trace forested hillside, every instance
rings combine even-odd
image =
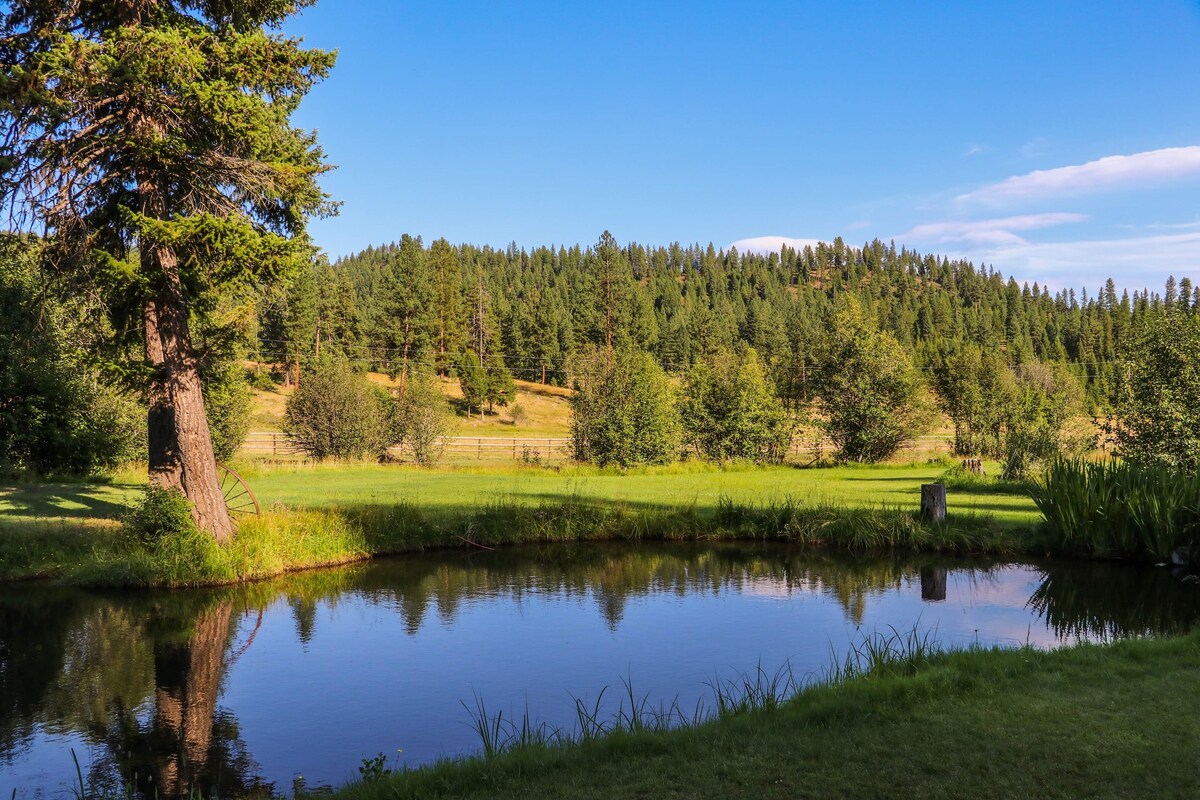
[[[699,358],[746,343],[759,353],[784,401],[798,407],[810,398],[816,353],[839,297],[852,294],[881,329],[892,334],[934,386],[960,364],[995,356],[1013,366],[1037,362],[1063,363],[1086,382],[1088,410],[1102,414],[1111,404],[1123,347],[1138,323],[1172,308],[1200,308],[1200,287],[1171,278],[1163,291],[1117,288],[1111,279],[1095,294],[1020,284],[993,269],[875,242],[852,248],[841,241],[766,255],[720,251],[711,246],[620,246],[606,233],[595,246],[493,249],[403,236],[398,243],[371,248],[333,263],[316,262],[288,288],[266,299],[261,308],[260,341],[262,358],[287,365],[289,374],[319,351],[335,353],[388,372],[400,373],[415,365],[429,365],[447,374],[465,364],[505,366],[520,379],[566,384],[569,358],[587,344],[639,349],[651,353],[668,372],[682,373]]]

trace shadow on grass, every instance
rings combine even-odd
[[[106,484],[89,484],[54,483],[33,485],[12,485],[0,486],[0,517],[30,517],[76,519],[88,519],[119,518],[126,510],[126,506],[120,502],[122,489]]]

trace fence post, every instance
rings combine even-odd
[[[477,440],[477,460],[482,460],[482,437]]]

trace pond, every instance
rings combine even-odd
[[[265,789],[290,795],[295,786],[339,785],[356,776],[362,760],[383,753],[390,765],[419,764],[480,749],[470,712],[481,697],[489,709],[569,728],[575,721],[575,698],[613,712],[628,683],[653,706],[677,701],[684,710],[711,696],[711,683],[788,665],[796,677],[819,674],[866,632],[919,628],[951,648],[977,643],[1052,647],[1070,642],[1183,631],[1200,619],[1200,589],[1165,569],[1090,563],[857,559],[763,545],[564,546],[404,557],[231,589],[166,593],[99,593],[32,584],[0,585],[0,798],[69,797],[83,783],[148,797],[180,795],[194,789],[229,797]]]

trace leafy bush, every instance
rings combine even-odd
[[[88,327],[94,324],[81,309],[55,298],[47,289],[45,278],[31,266],[32,247],[8,237],[0,239],[0,474],[91,474],[141,456],[145,447],[145,413],[135,396],[105,384],[82,348]]]
[[[741,355],[726,351],[698,363],[687,376],[681,410],[682,422],[690,444],[705,457],[717,461],[740,459],[758,463],[783,461],[791,443],[794,427],[772,385],[755,350],[747,347]]]
[[[624,467],[634,464],[667,464],[678,457],[680,438],[678,416],[674,394],[664,371],[649,354],[630,350],[607,351],[591,347],[572,360],[573,383],[576,391],[572,399],[572,440],[576,459],[601,465],[614,464]]]
[[[1200,470],[1200,313],[1193,309],[1189,312],[1175,311],[1147,324],[1138,334],[1128,358],[1130,369],[1119,389],[1117,442],[1122,456],[1133,461],[1174,466],[1193,472]]]
[[[430,465],[439,460],[444,449],[443,438],[448,431],[450,422],[445,398],[434,375],[419,373],[409,377],[403,393],[394,403],[391,424],[393,443],[404,445],[420,465]]]
[[[920,379],[910,360],[894,337],[878,329],[853,297],[845,297],[829,319],[827,336],[818,346],[816,388],[825,432],[836,448],[838,460],[871,463],[886,460],[928,426],[929,416],[922,397]]]
[[[239,363],[230,361],[215,367],[204,376],[203,392],[206,412],[216,458],[220,461],[226,461],[232,458],[244,443],[250,427],[251,393],[244,369]]]
[[[384,391],[371,385],[365,376],[354,373],[345,362],[328,360],[320,363],[307,373],[287,403],[283,430],[307,455],[319,461],[331,458],[348,459],[382,456],[390,443],[391,433],[388,421],[388,410],[392,400]]]
[[[1090,429],[1074,429],[1071,424],[1083,411],[1084,392],[1081,384],[1064,365],[1026,364],[1015,369],[1016,388],[1008,415],[1007,428],[1003,444],[1003,463],[1002,477],[1009,480],[1028,480],[1054,459],[1080,457],[1094,446],[1095,437]]]
[[[149,545],[171,536],[185,536],[197,529],[191,514],[191,507],[185,496],[177,490],[153,486],[149,486],[142,501],[132,508],[124,520],[126,529],[130,536],[142,544]]]

